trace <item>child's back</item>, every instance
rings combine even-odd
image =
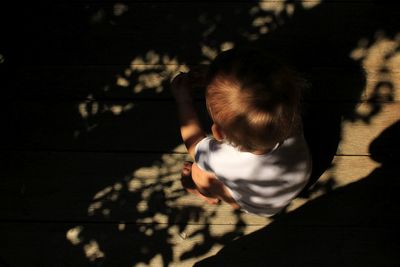
[[[228,144],[219,142],[212,137],[208,137],[199,142],[195,151],[195,161],[200,168],[206,171],[214,173],[219,180],[228,188],[232,196],[243,210],[252,213],[267,216],[274,215],[287,205],[304,187],[307,184],[311,169],[311,161],[307,146],[302,135],[301,134],[289,138],[266,154],[259,155],[248,152],[239,151],[238,149]]]
[[[300,112],[300,93],[306,83],[296,73],[256,49],[233,49],[219,54],[208,70],[206,94],[206,105],[213,123],[211,130],[213,137],[206,137],[193,106],[193,100],[189,92],[195,82],[191,79],[196,76],[182,73],[172,80],[172,91],[177,101],[181,134],[189,153],[197,162],[191,167],[183,166],[182,185],[190,192],[212,204],[219,200],[223,200],[235,208],[240,208],[251,213],[268,216],[274,215],[284,208],[307,184],[311,171],[311,157],[302,132]]]
[[[245,211],[261,215],[269,216],[275,214],[287,205],[304,187],[307,183],[311,172],[311,157],[302,133],[301,120],[299,113],[300,99],[300,91],[304,85],[304,81],[295,73],[257,50],[239,50],[235,49],[220,54],[210,67],[209,76],[209,82],[206,92],[207,107],[214,123],[212,128],[213,136],[202,139],[197,145],[195,151],[195,160],[198,166],[205,171],[214,173],[217,178],[223,183],[239,206]]]

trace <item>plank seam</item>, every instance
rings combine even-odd
[[[12,152],[31,153],[82,153],[91,154],[89,153],[96,154],[157,154],[188,155],[188,152],[172,151],[150,150],[85,150],[63,149],[24,149],[12,148],[10,149],[0,149],[0,152],[7,152],[14,153]],[[343,154],[339,153],[334,156],[343,157],[371,157],[371,154]]]

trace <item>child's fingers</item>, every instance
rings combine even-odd
[[[208,197],[201,193],[197,188],[194,182],[193,181],[191,174],[193,163],[186,161],[185,161],[183,165],[182,172],[181,182],[186,191],[195,195],[199,197],[208,203],[213,205],[218,204],[220,200],[217,198]]]
[[[188,162],[184,162],[181,175],[181,183],[184,188],[188,190],[189,189],[195,189],[196,187],[196,186],[193,181],[191,174],[191,171],[192,163]]]
[[[220,199],[216,198],[208,198],[207,197],[206,202],[212,205],[215,205],[219,203],[220,201]]]
[[[183,163],[183,167],[186,168],[190,168],[191,169],[193,163],[189,161],[186,161]]]
[[[191,175],[192,163],[190,162],[184,162],[182,170],[182,175],[188,176]]]
[[[185,166],[182,170],[182,175],[185,176],[190,176],[191,174],[191,170],[189,168],[185,168]]]

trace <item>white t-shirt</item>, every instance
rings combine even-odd
[[[214,173],[219,180],[226,186],[235,200],[244,211],[263,216],[271,216],[277,213],[289,204],[292,199],[302,190],[307,183],[311,172],[311,156],[307,145],[302,134],[286,139],[280,146],[278,145],[271,151],[266,154],[258,155],[248,152],[241,151],[229,144],[216,141],[213,137],[207,137],[203,139],[196,145],[195,152],[195,161],[199,167],[205,171]]]

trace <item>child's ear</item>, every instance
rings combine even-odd
[[[225,137],[223,132],[220,128],[219,126],[214,123],[211,128],[213,136],[216,140],[221,142],[223,141]]]

